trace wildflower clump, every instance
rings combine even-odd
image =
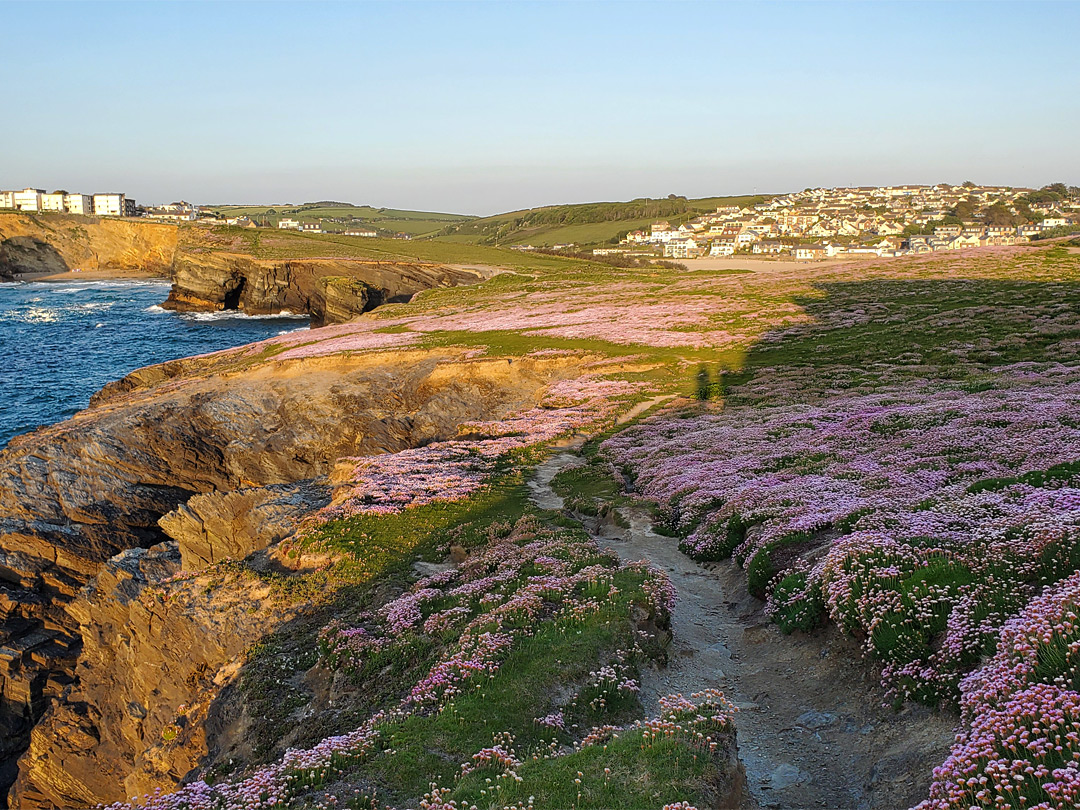
[[[943,810],[1008,806],[1051,808],[1073,807],[1080,804],[1080,573],[1076,573],[1032,602],[1001,629],[997,652],[987,665],[968,676],[961,684],[963,717],[967,726],[962,730],[948,759],[935,771],[929,799],[920,806],[920,810]]]
[[[309,523],[314,525],[359,514],[392,514],[431,503],[463,500],[479,490],[514,455],[582,429],[597,426],[615,415],[620,407],[615,397],[637,393],[642,384],[602,378],[590,375],[579,379],[556,382],[548,387],[542,405],[500,420],[463,423],[459,428],[463,438],[430,443],[422,447],[372,457],[340,459],[337,477],[341,482],[331,504],[318,512]]]

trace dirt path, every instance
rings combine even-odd
[[[722,689],[740,709],[737,719],[739,754],[745,766],[753,807],[900,810],[926,797],[932,769],[945,759],[953,739],[954,719],[913,706],[896,713],[882,705],[885,695],[852,641],[831,628],[809,635],[783,636],[763,613],[762,604],[747,594],[743,574],[732,562],[703,568],[678,551],[676,540],[656,534],[644,510],[623,509],[631,528],[622,530],[611,521],[587,523],[587,529],[625,561],[646,559],[669,573],[678,591],[668,666],[643,673],[642,696],[647,712],[655,712],[659,696],[674,692],[689,693],[713,686]],[[562,500],[549,486],[557,471],[582,462],[572,446],[542,463],[530,485],[538,507],[562,509]]]

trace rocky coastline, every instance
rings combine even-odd
[[[180,312],[238,310],[251,315],[275,314],[284,311],[311,314],[313,327],[345,322],[382,304],[404,302],[422,290],[471,283],[482,280],[477,272],[434,263],[397,261],[393,262],[342,259],[258,260],[241,253],[180,254],[173,265],[173,287],[163,307]]]
[[[162,307],[181,312],[208,312],[236,310],[252,316],[286,312],[311,315],[313,327],[346,322],[385,303],[405,302],[421,290],[474,283],[485,278],[479,270],[413,260],[370,260],[346,258],[322,258],[278,260],[260,259],[236,250],[228,242],[218,244],[211,228],[185,228],[172,224],[69,215],[0,214],[0,281],[169,279],[174,284]]]
[[[217,744],[212,730],[157,754],[153,744],[172,734],[180,704],[209,706],[234,675],[220,668],[293,613],[269,605],[264,585],[248,582],[221,599],[205,600],[196,592],[167,606],[155,603],[152,583],[173,573],[195,571],[224,558],[237,559],[273,546],[295,531],[299,517],[329,502],[333,489],[331,474],[339,458],[398,451],[452,435],[462,421],[497,416],[523,405],[566,364],[471,363],[456,371],[462,352],[415,352],[260,363],[229,352],[143,368],[99,391],[88,408],[70,420],[15,438],[0,454],[0,792],[14,808],[79,806],[120,799],[145,787],[174,785]],[[165,307],[182,311],[239,310],[249,314],[311,313],[313,326],[347,321],[382,304],[407,300],[423,289],[478,281],[480,274],[432,263],[323,259],[273,261],[183,246],[175,226],[80,217],[0,215],[0,280],[167,277],[174,283]],[[265,569],[288,574],[298,564],[263,552]]]
[[[463,360],[464,351],[416,351],[254,363],[238,369],[229,353],[146,371],[98,396],[91,407],[70,420],[17,438],[0,455],[0,618],[4,619],[0,655],[5,772],[14,778],[13,760],[22,756],[10,801],[17,807],[64,807],[116,800],[155,787],[169,787],[228,745],[200,720],[198,734],[155,754],[154,744],[171,741],[179,705],[197,705],[207,712],[236,673],[228,668],[240,652],[303,609],[303,604],[283,609],[259,579],[242,578],[210,597],[194,586],[163,604],[152,583],[172,574],[197,571],[223,559],[254,557],[256,567],[280,575],[307,570],[318,561],[289,558],[273,549],[295,531],[301,517],[331,500],[338,459],[397,451],[453,436],[462,422],[501,416],[529,405],[544,384],[576,371],[580,362],[557,358],[508,364],[502,360]]]

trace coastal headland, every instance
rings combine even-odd
[[[678,806],[905,807],[953,789],[941,764],[976,756],[980,701],[1044,688],[1041,669],[1008,684],[990,668],[986,687],[970,687],[991,636],[1001,655],[1014,648],[1003,621],[1035,600],[1066,600],[1075,578],[1067,497],[1080,332],[1080,259],[1064,245],[1018,246],[835,264],[628,267],[478,246],[356,244],[327,238],[179,228],[169,266],[176,306],[310,305],[319,286],[418,284],[343,322],[140,370],[107,387],[76,417],[14,439],[0,454],[0,679],[10,807],[51,808],[118,802],[124,807],[293,806],[354,802],[477,804],[496,789],[504,806]],[[994,570],[1003,587],[986,591],[978,566],[1012,549],[1029,556]],[[889,529],[936,520],[935,542]],[[464,265],[501,268],[482,281]],[[964,448],[947,444],[943,429],[964,436]],[[1020,542],[1027,526],[1056,527]]]
[[[488,274],[486,270],[396,256],[364,256],[328,244],[325,257],[312,252],[312,240],[299,244],[300,250],[290,250],[288,239],[303,240],[301,234],[245,240],[239,229],[60,214],[0,214],[0,281],[80,281],[150,278],[169,278],[174,286],[163,307],[188,312],[235,310],[254,316],[284,312],[311,314],[313,325],[343,322],[384,303],[406,301],[422,289],[478,282]],[[267,249],[260,242],[273,246],[275,239],[285,242],[284,250]]]

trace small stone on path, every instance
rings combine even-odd
[[[772,789],[781,790],[806,781],[807,775],[796,766],[789,763],[783,763],[773,770],[770,777],[770,785]]]
[[[834,724],[838,719],[835,714],[811,710],[802,714],[796,719],[796,723],[803,727],[811,730],[825,727]]]

